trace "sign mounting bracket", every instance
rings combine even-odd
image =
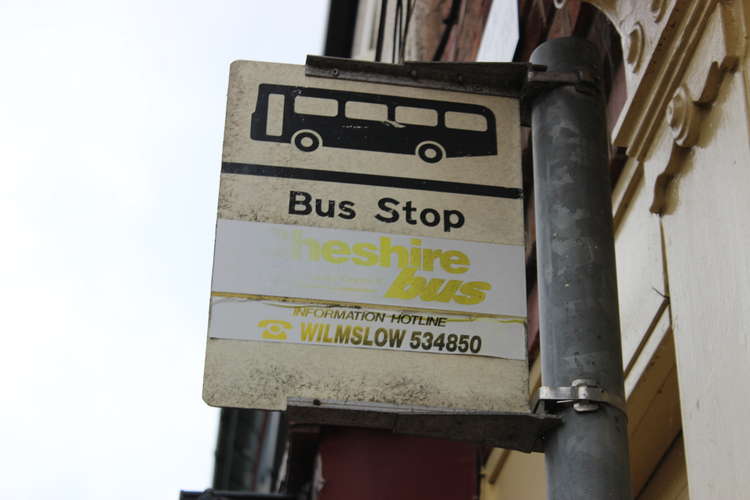
[[[329,401],[325,400],[290,397],[287,401],[287,413],[290,425],[326,425],[383,429],[399,434],[449,439],[517,450],[527,453],[544,451],[544,436],[563,423],[561,418],[552,414],[475,411],[415,406],[392,405],[380,403]]]
[[[338,79],[414,87],[521,99],[521,124],[528,127],[530,123],[530,102],[541,93],[559,86],[572,85],[581,93],[594,93],[601,83],[591,71],[583,70],[566,72],[548,71],[546,66],[522,62],[472,62],[466,63],[444,62],[426,62],[408,61],[403,64],[394,64],[333,57],[308,55],[306,60],[305,75],[311,77]]]
[[[513,98],[521,98],[524,94],[529,75],[544,71],[545,67],[528,63],[494,63],[414,62],[408,61],[403,64],[394,64],[330,57],[307,55],[305,76],[359,81],[435,89]]]

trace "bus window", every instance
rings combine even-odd
[[[338,101],[334,99],[330,99],[304,96],[296,96],[294,103],[294,112],[298,114],[315,115],[333,117],[338,115]]]
[[[483,132],[487,130],[487,119],[483,116],[479,114],[449,111],[445,113],[445,123],[446,127],[456,129]]]
[[[395,112],[395,120],[400,123],[412,125],[437,126],[438,121],[438,114],[436,110],[432,109],[401,106],[397,106]]]
[[[384,122],[388,120],[388,109],[387,105],[383,104],[370,103],[353,101],[348,101],[345,106],[345,114],[347,118],[354,119],[368,120]]]
[[[281,136],[283,132],[283,118],[284,102],[285,98],[283,94],[269,94],[268,99],[268,114],[266,126],[266,135],[271,136]]]

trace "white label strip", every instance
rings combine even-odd
[[[209,336],[214,338],[317,345],[339,347],[350,347],[461,355],[472,355],[521,360],[526,360],[526,342],[524,321],[516,319],[464,316],[416,311],[403,311],[305,305],[255,300],[218,294],[212,296]]]
[[[524,248],[520,246],[377,233],[371,232],[218,219],[217,226],[212,291],[217,292],[324,300],[335,302],[359,303],[498,315],[526,317],[526,304],[524,266]]]

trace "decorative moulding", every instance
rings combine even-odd
[[[643,26],[638,21],[631,29],[624,41],[624,54],[626,62],[634,73],[639,70],[645,43],[645,38]]]
[[[703,36],[696,45],[692,59],[685,69],[682,81],[672,94],[665,115],[665,122],[671,132],[672,138],[671,150],[667,161],[662,164],[654,179],[653,198],[650,210],[655,213],[668,213],[668,191],[673,181],[678,175],[691,148],[700,146],[700,136],[702,120],[718,95],[721,84],[726,74],[736,68],[743,46],[740,26],[731,2],[719,2],[715,7],[705,25]]]
[[[666,11],[667,3],[668,5],[668,0],[652,0],[650,6],[650,10],[652,15],[655,22],[659,22],[663,16]]]
[[[651,211],[663,214],[667,186],[676,175],[686,152],[699,143],[701,119],[715,99],[725,75],[734,70],[744,49],[744,34],[740,0],[585,0],[603,12],[620,33],[622,46],[628,95],[613,132],[613,144],[625,148],[628,156],[642,162],[650,155],[653,144],[661,129],[667,127],[672,136],[671,153],[658,174],[646,177],[654,179],[654,194]],[[555,5],[559,8],[564,6],[568,0],[556,0]]]
[[[701,119],[699,116],[700,112],[696,103],[691,97],[686,84],[682,84],[674,94],[667,108],[666,119],[674,138],[675,145],[686,148],[690,148],[696,144],[699,132],[699,126]]]

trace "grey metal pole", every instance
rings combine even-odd
[[[542,385],[550,387],[568,387],[577,379],[589,379],[610,394],[624,399],[624,392],[618,306],[604,99],[600,91],[582,92],[570,84],[549,90],[535,98],[532,104],[532,125],[537,245]],[[549,436],[545,444],[548,498],[557,500],[610,499],[631,499],[626,414],[612,405],[601,403],[596,411],[579,412],[570,405],[557,405],[555,412],[563,417],[563,425]],[[597,47],[582,39],[565,38],[546,41],[533,52],[530,62],[547,66],[549,71],[572,72],[584,70],[600,75]]]

